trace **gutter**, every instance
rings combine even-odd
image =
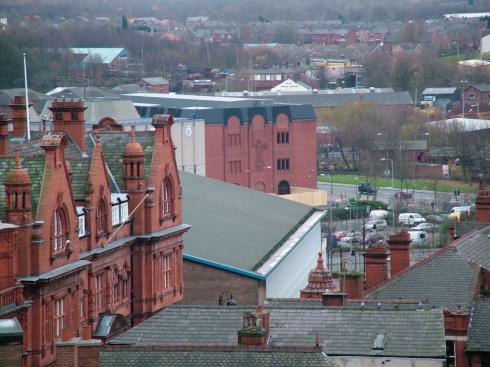
[[[209,266],[216,268],[234,273],[255,279],[263,281],[267,278],[260,274],[253,272],[237,268],[227,265],[216,262],[211,261],[191,255],[183,254],[183,259],[186,260],[197,263]]]

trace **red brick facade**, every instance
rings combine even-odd
[[[183,299],[182,235],[190,227],[182,224],[180,183],[174,155],[174,148],[170,134],[172,117],[158,116],[153,123],[155,129],[150,172],[144,172],[145,156],[138,153],[135,136],[112,162],[113,173],[109,172],[105,154],[114,154],[113,148],[104,152],[104,142],[111,141],[109,137],[89,137],[95,141],[90,148],[86,142],[90,141],[83,131],[83,103],[76,101],[56,101],[52,107],[55,130],[61,134],[49,134],[32,141],[33,148],[41,146],[36,157],[29,155],[17,157],[14,168],[4,173],[5,215],[0,226],[1,253],[0,260],[0,318],[18,317],[24,332],[24,366],[47,366],[56,360],[58,342],[82,335],[82,328],[86,337],[95,330],[102,314],[120,314],[127,320],[129,326],[139,322],[164,307]],[[127,214],[113,227],[113,207],[114,177],[122,172],[123,182],[118,183],[122,195],[127,192],[129,198]],[[83,165],[89,166],[85,177],[80,177]],[[83,185],[84,191],[74,198],[79,185]],[[11,164],[13,157],[5,157],[3,164]],[[82,149],[90,154],[73,156]],[[2,306],[9,306],[10,312],[3,312]],[[34,173],[39,173],[44,177],[30,177]],[[36,172],[33,162],[39,162]],[[32,143],[23,142],[23,148]]]
[[[316,188],[316,120],[290,120],[286,114],[282,113],[277,114],[274,121],[266,121],[263,114],[257,113],[251,119],[251,123],[247,124],[241,123],[239,117],[233,115],[228,118],[226,124],[207,124],[205,132],[206,174],[209,177],[251,188],[262,192],[284,193],[289,192],[289,187],[296,186],[310,188]]]

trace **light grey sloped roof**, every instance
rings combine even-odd
[[[361,99],[366,102],[372,103],[376,105],[408,105],[413,104],[413,100],[408,92],[378,92],[374,93],[357,93],[319,94],[311,94],[307,95],[303,94],[267,95],[267,99],[273,99],[273,101],[277,103],[302,104],[310,104],[314,107],[336,107],[357,102]],[[258,96],[254,98],[262,98]]]
[[[442,310],[381,310],[305,307],[282,307],[276,308],[267,306],[270,316],[270,336],[268,345],[276,347],[286,346],[303,347],[315,347],[317,333],[324,351],[328,355],[347,355],[417,357],[441,358],[445,356],[444,324]],[[255,306],[170,306],[128,331],[110,341],[111,344],[160,345],[166,346],[191,345],[224,345],[233,346],[238,344],[237,332],[242,328],[243,312],[254,310]],[[372,351],[376,335],[384,334],[386,342],[384,350]]]
[[[474,287],[476,283],[477,274],[474,267],[462,256],[454,250],[449,250],[431,258],[424,263],[415,266],[400,274],[387,283],[376,289],[369,294],[367,298],[380,300],[413,299],[427,300],[432,305],[436,307],[446,307],[453,311],[457,310],[458,305],[467,310],[471,305],[474,294]]]
[[[490,227],[488,227],[475,233],[464,239],[456,248],[457,252],[463,257],[469,261],[477,264],[490,271],[490,238],[488,237],[490,234]]]
[[[249,271],[255,271],[268,256],[301,225],[316,210],[312,207],[291,201],[272,195],[186,172],[181,171],[180,175],[184,193],[183,202],[183,221],[192,224],[193,228],[184,237],[185,245],[184,254],[220,264],[224,264],[233,268]]]
[[[221,367],[269,367],[273,366],[290,367],[336,367],[336,364],[319,350],[297,350],[293,349],[283,350],[237,348],[189,349],[182,348],[174,350],[170,350],[159,348],[127,348],[121,349],[102,349],[100,360],[100,367],[134,367],[138,366],[151,367]]]
[[[436,94],[443,95],[452,94],[456,92],[457,88],[455,87],[445,87],[447,88],[441,87],[442,88],[437,87],[435,88],[426,88],[422,93],[422,95],[432,95]]]

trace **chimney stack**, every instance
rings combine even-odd
[[[475,203],[476,209],[476,218],[477,222],[484,223],[490,223],[490,191],[486,189],[484,184],[483,179],[481,179]]]
[[[22,96],[15,96],[10,105],[9,106],[12,112],[13,128],[13,135],[16,137],[25,137],[27,131],[26,127],[27,123],[26,116],[26,107],[25,98]],[[33,105],[30,103],[29,107]]]
[[[8,118],[6,114],[2,113],[0,113],[0,157],[6,157],[9,155],[9,151],[8,122]]]
[[[81,99],[77,100],[54,100],[49,108],[52,113],[53,129],[53,133],[60,133],[60,132],[69,134],[81,150],[85,152],[85,127],[84,112],[86,108],[83,101]]]
[[[243,318],[243,324],[242,328],[238,333],[238,344],[242,345],[253,346],[266,345],[268,339],[270,327],[270,313],[262,306],[258,306],[255,312],[245,312]]]
[[[344,306],[347,296],[345,293],[337,292],[333,292],[329,291],[322,294],[322,304],[327,307],[340,307]]]
[[[371,289],[383,282],[389,279],[389,268],[388,264],[390,252],[385,246],[384,242],[380,241],[375,245],[368,248],[364,254],[366,270],[366,285],[367,289]]]
[[[407,229],[402,229],[399,234],[394,234],[389,236],[388,243],[390,247],[391,255],[391,275],[392,277],[406,269],[410,266],[410,246],[411,242],[409,233],[408,233]]]
[[[347,299],[364,299],[364,294],[363,273],[359,272],[342,272],[338,274],[338,278],[340,285],[341,292],[345,292]]]

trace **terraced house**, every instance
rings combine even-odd
[[[183,299],[182,235],[191,227],[182,223],[180,184],[170,130],[173,120],[170,116],[157,115],[153,121],[154,131],[135,133],[105,131],[97,134],[85,131],[83,102],[76,100],[55,100],[51,107],[53,123],[53,132],[32,132],[28,141],[24,99],[18,96],[12,103],[13,116],[11,128],[5,115],[0,116],[0,305],[0,319],[17,318],[23,331],[22,361],[24,366],[46,366],[55,362],[61,344],[94,337],[103,339],[140,322],[164,307]]]

